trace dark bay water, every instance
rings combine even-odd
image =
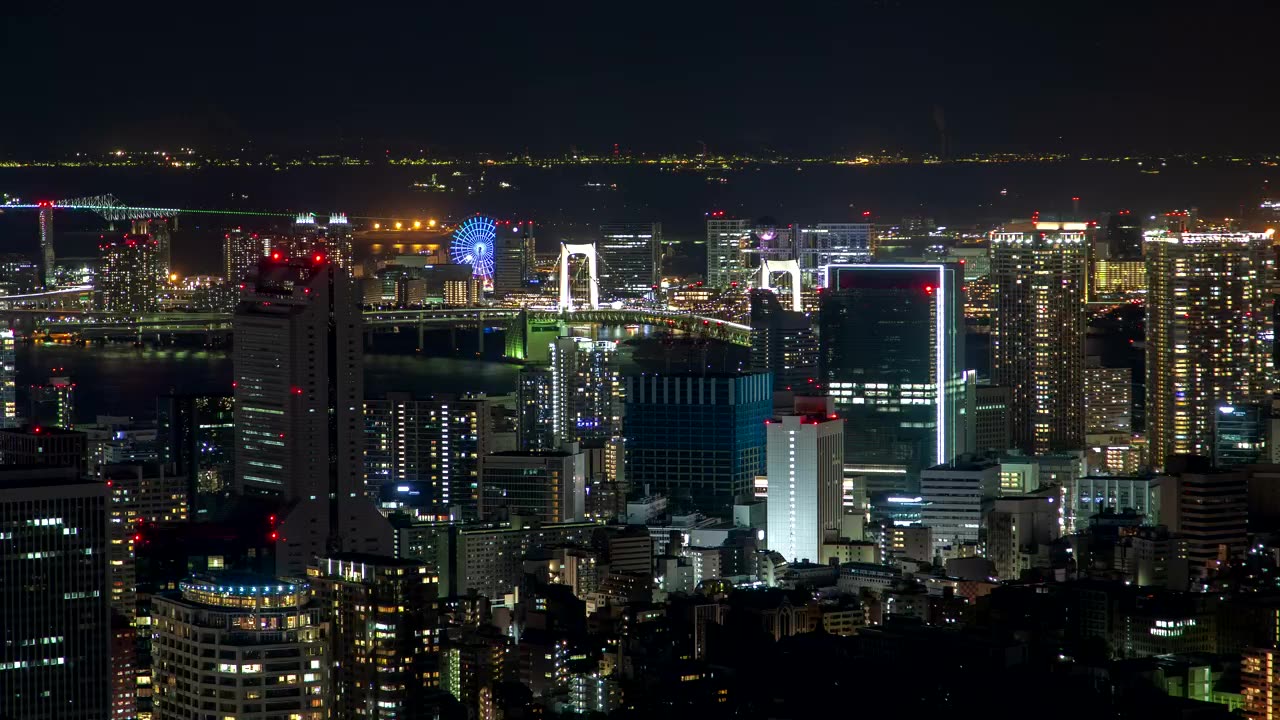
[[[230,351],[174,347],[138,348],[125,344],[86,346],[46,344],[18,346],[17,358],[19,403],[25,402],[25,386],[47,380],[50,368],[62,368],[76,383],[77,418],[86,422],[98,414],[127,415],[145,419],[154,416],[156,396],[168,393],[231,393],[232,364]],[[376,396],[389,391],[408,391],[420,394],[469,391],[501,394],[514,391],[519,366],[499,361],[454,357],[430,357],[402,354],[369,354],[365,356],[366,395]]]
[[[18,401],[25,408],[28,386],[46,381],[54,367],[76,382],[77,417],[85,422],[97,415],[126,415],[147,419],[155,413],[155,397],[169,393],[231,393],[232,353],[227,349],[173,346],[153,347],[118,343],[101,345],[21,344],[17,345]],[[438,393],[481,392],[492,395],[514,393],[520,365],[500,360],[504,339],[501,332],[486,333],[484,356],[477,357],[478,345],[475,330],[458,330],[456,337],[444,330],[427,335],[427,355],[415,351],[416,333],[376,334],[373,351],[364,355],[366,397],[376,397],[388,392],[409,392],[422,396]],[[654,334],[652,326],[632,328],[610,327],[593,328],[596,338],[622,341]],[[622,373],[638,370],[633,346],[622,344],[619,349]],[[591,332],[588,327],[574,327],[576,335]],[[456,339],[456,351],[448,346]]]
[[[111,193],[129,204],[167,207],[246,210],[346,212],[352,216],[455,217],[481,211],[501,218],[537,221],[539,247],[550,248],[562,239],[593,239],[600,223],[619,220],[662,221],[669,240],[692,241],[703,239],[705,214],[716,209],[741,218],[771,217],[782,223],[858,221],[866,211],[875,222],[895,222],[907,215],[929,216],[946,225],[995,222],[1032,213],[1069,212],[1077,195],[1082,213],[1096,217],[1123,207],[1147,215],[1173,208],[1199,207],[1206,215],[1239,215],[1242,209],[1254,207],[1267,181],[1280,178],[1278,169],[1255,164],[1170,164],[1158,174],[1143,173],[1136,162],[1071,161],[1054,163],[840,166],[827,164],[756,165],[734,170],[672,172],[656,166],[558,165],[550,167],[390,166],[303,167],[282,171],[258,168],[182,170],[164,168],[0,168],[0,191],[30,199],[55,199]],[[185,215],[174,243],[174,264],[186,273],[209,272],[219,266],[221,233],[227,226],[268,227],[277,219],[223,215]],[[59,255],[95,254],[99,220],[87,214],[59,213]],[[30,212],[0,213],[0,251],[34,252],[37,242],[35,214]],[[413,184],[428,182],[434,174],[450,191],[424,193]],[[76,241],[76,229],[86,236]]]

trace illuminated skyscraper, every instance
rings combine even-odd
[[[1275,276],[1275,255],[1268,235],[1253,233],[1202,234],[1161,231],[1147,233],[1145,250],[1149,288],[1147,301],[1146,342],[1147,398],[1146,419],[1152,465],[1162,467],[1172,454],[1212,455],[1214,415],[1219,407],[1265,401],[1271,388],[1273,328],[1271,287]]]
[[[109,717],[111,678],[109,636],[107,488],[102,482],[80,479],[73,468],[7,468],[0,471],[0,524],[3,547],[0,555],[0,631],[6,639],[0,646],[0,717],[39,720],[104,720]]]
[[[1101,367],[1099,357],[1090,357],[1084,371],[1084,389],[1085,430],[1090,433],[1115,432],[1132,433],[1132,372],[1130,368],[1113,368]]]
[[[722,211],[717,211],[707,220],[706,251],[707,262],[706,271],[706,284],[713,288],[725,287],[749,274],[750,270],[742,267],[739,256],[742,249],[750,245],[752,238],[752,222],[744,219],[726,219]]]
[[[496,236],[494,243],[494,274],[492,279],[494,294],[499,299],[528,292],[534,275],[535,247],[534,222],[499,222],[495,228]]]
[[[816,385],[818,374],[818,341],[808,313],[785,310],[774,291],[754,289],[749,291],[750,299],[751,349],[749,369],[753,372],[773,372],[775,390],[793,389],[797,391]]]
[[[75,384],[69,376],[57,375],[49,378],[49,382],[44,385],[34,385],[29,388],[29,415],[27,420],[30,425],[45,427],[54,426],[74,430],[76,413],[75,406]]]
[[[256,268],[259,262],[265,254],[264,247],[264,241],[255,234],[246,232],[239,228],[235,228],[224,236],[223,257],[224,275],[229,283],[238,284],[249,274],[250,270]]]
[[[156,240],[150,236],[129,234],[117,240],[106,241],[100,244],[100,263],[95,281],[95,289],[101,296],[100,307],[107,312],[134,314],[152,312],[159,310],[159,246]]]
[[[586,460],[577,443],[565,443],[557,450],[500,452],[486,456],[483,461],[480,494],[480,517],[484,520],[495,520],[501,512],[537,519],[543,523],[581,522],[585,515],[585,482]]]
[[[5,328],[0,330],[0,427],[12,428],[17,427],[19,423],[16,407],[16,356],[15,335],[12,329]]]
[[[234,717],[239,718],[291,717],[300,720],[322,720],[328,717],[331,700],[328,659],[316,602],[311,599],[308,583],[293,579],[231,575],[214,578],[192,578],[180,583],[180,589],[152,597],[154,707],[158,718]],[[218,711],[207,712],[214,702]],[[216,699],[208,695],[217,687]]]
[[[519,371],[517,390],[517,443],[520,449],[529,450],[548,450],[556,447],[552,398],[552,373],[548,368],[526,366]]]
[[[578,337],[561,337],[552,342],[550,362],[553,447],[565,442],[605,440],[621,434],[623,402],[621,377],[618,370],[617,343],[612,341],[599,341]]]
[[[796,258],[805,277],[805,286],[818,286],[823,280],[823,268],[828,265],[839,264],[860,264],[872,262],[871,251],[874,225],[870,223],[819,223],[799,226],[796,235]]]
[[[1083,368],[1089,224],[1081,222],[1044,222],[1033,220],[1010,222],[991,234],[992,279],[995,305],[991,328],[993,384],[1010,387],[1013,395],[1010,413],[1014,446],[1034,455],[1083,446],[1084,416],[1084,389]]]
[[[429,514],[448,516],[452,507],[461,508],[463,518],[474,519],[477,511],[481,458],[495,450],[492,423],[493,400],[482,397],[443,396],[417,400],[407,393],[388,393],[385,398],[365,401],[366,442],[365,457],[365,491],[376,497],[383,486],[405,481],[419,483],[418,487],[432,494],[417,506]]]
[[[922,469],[947,462],[968,449],[967,428],[960,415],[964,393],[962,311],[959,296],[959,272],[956,266],[939,264],[870,264],[829,266],[820,311],[820,376],[840,415],[848,421],[844,454],[846,463],[894,466],[908,489],[914,486]]]
[[[162,287],[168,283],[168,279],[171,269],[171,254],[172,236],[176,226],[176,218],[159,217],[132,221],[132,233],[136,235],[146,235],[152,238],[156,244],[156,261],[157,283]]]
[[[613,223],[600,226],[600,240],[596,243],[599,262],[599,283],[602,297],[609,300],[643,298],[652,294],[660,279],[662,250],[662,224],[656,223]]]
[[[41,255],[41,279],[45,289],[52,289],[56,286],[55,266],[53,208],[51,202],[40,202],[38,218]]]
[[[324,256],[330,262],[349,271],[354,263],[353,233],[347,217],[344,213],[334,213],[329,215],[327,223],[323,223],[312,213],[301,213],[296,216],[289,242],[284,254],[300,257]]]
[[[425,720],[436,715],[423,701],[431,688],[439,686],[439,634],[432,609],[437,593],[437,578],[420,562],[390,557],[353,554],[338,554],[320,559],[308,572],[323,622],[327,625],[334,717],[374,720]]]
[[[765,473],[765,421],[772,416],[772,378],[766,374],[650,375],[626,377],[625,439],[626,477],[632,488],[647,488],[708,513],[727,512],[735,501],[752,498],[754,478]]]
[[[161,461],[172,464],[176,473],[188,480],[188,498],[194,514],[206,509],[203,496],[218,496],[233,486],[235,437],[233,397],[225,395],[164,395],[157,398],[157,431]]]
[[[796,397],[793,413],[776,417],[766,426],[768,491],[767,514],[767,544],[769,549],[781,553],[787,561],[805,560],[819,562],[824,530],[839,530],[842,512],[842,484],[844,457],[844,421],[834,415],[831,397]]]
[[[386,553],[391,531],[363,490],[364,427],[361,316],[352,282],[346,271],[321,257],[318,261],[262,260],[256,279],[244,293],[234,316],[235,482],[239,493],[274,498],[283,506],[276,571],[284,577],[301,577],[308,563],[328,550]]]

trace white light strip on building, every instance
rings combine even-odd
[[[936,296],[936,363],[937,397],[935,403],[937,438],[935,466],[951,459],[944,458],[946,431],[945,411],[947,374],[944,370],[945,353],[944,348],[945,317],[946,303],[944,299],[946,295],[946,275],[944,267],[938,264],[939,287]]]
[[[935,300],[936,306],[935,332],[936,374],[937,396],[935,402],[935,424],[937,429],[935,465],[946,463],[950,458],[944,458],[946,433],[947,433],[945,409],[947,374],[944,370],[944,363],[946,355],[946,342],[944,338],[946,306],[946,285],[945,264],[936,264],[888,263],[884,264],[833,264],[824,267],[824,287],[830,288],[830,272],[832,268],[901,269],[923,269],[936,270],[939,278]]]

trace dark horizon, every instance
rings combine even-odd
[[[713,151],[823,153],[879,149],[957,154],[1003,151],[1079,152],[1221,152],[1276,149],[1271,122],[1280,101],[1267,92],[1268,36],[1278,10],[1256,1],[1191,14],[1168,4],[1119,7],[1090,3],[974,7],[884,0],[809,8],[724,6],[586,7],[555,12],[497,7],[483,14],[472,6],[368,9],[358,14],[292,3],[224,6],[217,15],[182,6],[139,3],[131,7],[50,3],[13,10],[0,25],[6,67],[36,67],[39,77],[13,79],[6,91],[13,111],[0,120],[0,153],[29,153],[34,149],[236,145],[246,143],[291,150],[314,146],[413,146],[445,152],[606,152],[615,143],[629,150],[696,152],[704,141]]]

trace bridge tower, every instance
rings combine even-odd
[[[570,284],[569,269],[569,261],[571,257],[579,255],[586,257],[588,262],[589,278],[589,299],[590,309],[594,310],[599,309],[599,293],[597,265],[596,245],[589,243],[562,243],[560,258],[559,283],[560,283],[558,309],[562,311],[570,311],[574,309]]]
[[[41,283],[45,289],[52,289],[56,284],[54,269],[55,265],[55,253],[53,245],[54,230],[53,225],[53,203],[49,201],[43,201],[38,204],[39,209],[38,216],[39,233],[41,256]]]
[[[792,311],[802,311],[801,290],[801,272],[797,260],[773,260],[761,259],[759,287],[766,290],[771,289],[771,276],[776,273],[785,273],[789,275],[791,280]]]

